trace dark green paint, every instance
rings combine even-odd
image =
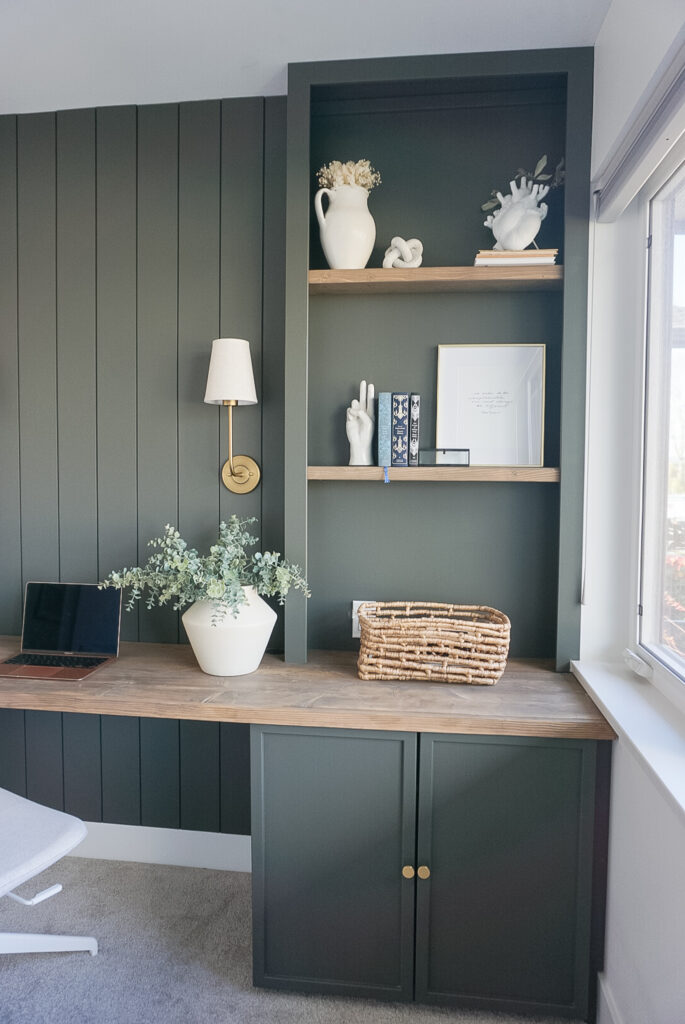
[[[62,713],[26,710],[25,715],[26,785],[26,796],[30,799],[58,810],[64,810],[62,721]]]
[[[577,1018],[587,1014],[594,816],[595,746],[594,742],[528,738],[404,734],[252,726],[254,980],[257,985],[381,997]],[[428,866],[430,879],[403,880],[402,865]],[[420,750],[416,792],[416,748]]]
[[[19,395],[19,432],[22,572],[24,580],[58,580],[60,576],[58,466],[57,438],[58,434],[56,320],[56,273],[55,114],[29,114],[18,117],[17,146],[18,287]]]
[[[220,814],[220,723],[180,721],[180,827],[186,829],[219,832],[221,823]]]
[[[282,551],[282,383],[285,100],[265,101],[253,98],[136,108],[131,106],[0,118],[0,349],[3,389],[0,411],[0,474],[3,483],[0,528],[5,570],[0,587],[0,633],[20,632],[24,579],[96,580],[148,556],[147,541],[168,522],[179,523],[190,542],[205,546],[215,536],[220,516],[234,512],[268,518],[268,545]],[[31,792],[57,804],[62,790],[86,818],[130,824],[159,822],[226,832],[250,833],[247,726],[222,727],[210,757],[212,725],[188,726],[181,748],[181,781],[178,745],[163,740],[179,723],[143,728],[142,778],[140,721],[115,716],[102,719],[100,756],[93,731],[100,719],[53,715],[29,721],[25,754],[23,711],[0,716],[0,777],[11,790],[24,793],[28,775]],[[268,402],[268,497],[259,489],[249,498],[228,497],[219,480],[220,463],[227,453],[225,413],[202,403],[211,341],[221,334],[244,336],[251,341],[260,405],[236,416],[236,445],[260,459],[262,416]],[[176,613],[138,609],[121,617],[123,640],[179,638]],[[264,207],[270,212],[268,278],[263,277]],[[191,747],[207,760],[204,782],[191,768]],[[262,319],[269,324],[268,353],[262,360]],[[49,743],[33,742],[40,729],[51,737]],[[89,771],[78,779],[84,757]],[[97,804],[101,776],[102,810]]]
[[[220,805],[221,831],[228,834],[251,835],[250,754],[250,726],[240,723],[220,723]]]
[[[483,604],[504,609],[512,619],[511,652],[514,656],[553,657],[555,634],[555,589],[548,562],[555,557],[557,492],[555,487],[543,484],[469,484],[452,487],[444,484],[384,484],[319,482],[310,486],[310,582],[312,589],[309,611],[310,640],[313,647],[351,649],[359,642],[351,638],[349,598],[384,600],[417,600]]]
[[[401,733],[354,733],[343,730],[296,729],[252,726],[253,830],[253,887],[254,981],[259,985],[400,999],[411,999],[413,966],[413,884],[401,876],[402,864],[412,863],[415,823],[416,737]]]
[[[205,550],[217,537],[219,516],[216,476],[220,455],[216,409],[203,402],[212,339],[219,336],[220,214],[221,181],[220,177],[221,103],[215,102],[181,104],[179,117],[178,332],[178,526],[187,543]]]
[[[25,733],[25,711],[16,709],[0,709],[0,787],[7,789],[22,796],[26,796],[26,756]]]
[[[141,718],[140,723],[140,769],[141,825],[169,828],[180,828],[180,722],[171,720]]]
[[[286,538],[288,552],[307,556],[313,590],[307,635],[304,604],[294,602],[286,617],[286,654],[289,661],[305,661],[307,647],[350,647],[349,606],[352,598],[424,599],[494,603],[513,617],[512,653],[555,656],[561,666],[577,653],[579,633],[584,414],[584,381],[592,52],[587,48],[292,64],[289,70],[288,211],[286,337]],[[343,415],[362,377],[373,381],[378,390],[420,390],[423,398],[422,447],[433,445],[436,345],[470,342],[534,341],[548,344],[545,463],[561,466],[562,485],[446,485],[428,488],[305,484],[306,464],[345,464],[348,456]],[[533,165],[542,153],[567,157],[567,186],[549,197],[550,212],[537,241],[561,248],[566,271],[564,291],[552,294],[357,296],[307,298],[306,267],[325,265],[312,208],[316,169],[330,160],[368,158],[383,174],[383,184],[371,193],[369,205],[377,224],[377,244],[369,264],[377,266],[392,234],[416,235],[424,241],[424,266],[470,264],[476,249],[493,245],[480,206],[494,186],[504,190],[518,165]]]
[[[178,521],[178,282],[179,262],[178,239],[178,135],[179,107],[172,104],[142,107],[138,111],[138,223],[137,244],[138,329],[137,367],[138,451],[138,559],[145,560],[149,553],[148,540],[160,536],[166,523],[177,525]],[[140,616],[140,640],[156,642],[177,642],[179,632],[178,615],[168,606],[150,610]]]
[[[594,744],[586,742],[498,737],[457,737],[425,734],[420,737],[418,863],[431,866],[430,882],[417,885],[417,1000],[436,1002],[584,1017],[587,1010],[588,958],[594,778]]]
[[[259,405],[239,408],[234,414],[234,452],[249,455],[261,463],[262,298],[264,133],[264,100],[256,98],[224,100],[222,106],[221,153],[222,163],[220,319],[220,336],[244,338],[249,342]],[[236,495],[221,486],[220,491],[220,513],[223,520],[234,514],[259,517],[262,497],[260,487],[246,495]],[[228,456],[228,423],[226,409],[220,409],[221,465]]]
[[[22,593],[19,429],[17,251],[17,144],[17,117],[5,115],[0,118],[0,268],[0,362],[3,384],[0,405],[0,479],[2,483],[2,514],[0,518],[0,548],[3,552],[3,572],[0,590],[0,614],[6,633],[18,633],[21,628],[21,605]]]
[[[284,480],[283,429],[285,410],[285,389],[284,384],[285,362],[284,340],[285,332],[285,265],[283,255],[285,247],[286,184],[284,171],[286,147],[286,97],[271,97],[265,100],[264,193],[263,296],[263,339],[261,393],[262,399],[262,452],[261,511],[262,541],[264,549],[284,552]],[[283,651],[283,608],[277,604],[278,620],[270,641],[270,650]]]
[[[64,810],[76,816],[89,821],[102,821],[102,784],[101,723],[100,716],[89,714],[63,714],[62,719],[63,766],[64,778]]]
[[[97,415],[98,579],[124,566],[137,564],[138,525],[137,518],[137,340],[136,222],[137,110],[133,107],[102,108],[96,112],[96,177]],[[138,640],[138,611],[122,615],[122,640]]]
[[[141,824],[140,761],[140,718],[107,715],[101,717],[102,783],[102,820],[106,822],[134,825]]]
[[[96,299],[95,112],[91,110],[59,112],[56,119],[56,222],[59,227],[56,236],[57,300],[57,369],[59,524],[60,575],[63,580],[90,583],[97,582],[97,517]]]

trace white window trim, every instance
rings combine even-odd
[[[644,273],[645,289],[641,322],[641,369],[636,406],[640,420],[642,440],[640,462],[639,486],[633,496],[633,515],[635,543],[632,555],[632,578],[636,612],[639,599],[641,582],[642,543],[644,525],[642,516],[643,506],[645,427],[646,375],[647,341],[646,337],[648,249],[644,247]],[[640,642],[640,623],[637,613],[634,622],[629,648],[651,668],[651,681],[655,688],[681,711],[685,714],[685,681],[655,654]],[[647,238],[649,219],[649,205],[652,198],[669,179],[685,159],[685,136],[669,152],[650,176],[637,196],[641,221],[644,225],[644,237]]]

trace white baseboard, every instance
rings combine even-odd
[[[598,995],[597,1024],[624,1024],[624,1020],[618,1009],[610,987],[604,975],[600,973],[598,977]]]
[[[91,822],[87,822],[88,835],[70,855],[98,859],[118,860],[244,872],[251,872],[251,838],[247,836],[206,832]]]

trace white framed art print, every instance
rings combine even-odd
[[[542,466],[544,451],[545,344],[456,344],[438,346],[436,448],[469,448],[471,466]]]

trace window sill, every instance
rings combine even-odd
[[[616,731],[620,741],[626,742],[666,794],[671,803],[685,819],[685,716],[676,708],[649,682],[641,679],[620,663],[606,663],[579,661],[571,663],[571,670]]]

